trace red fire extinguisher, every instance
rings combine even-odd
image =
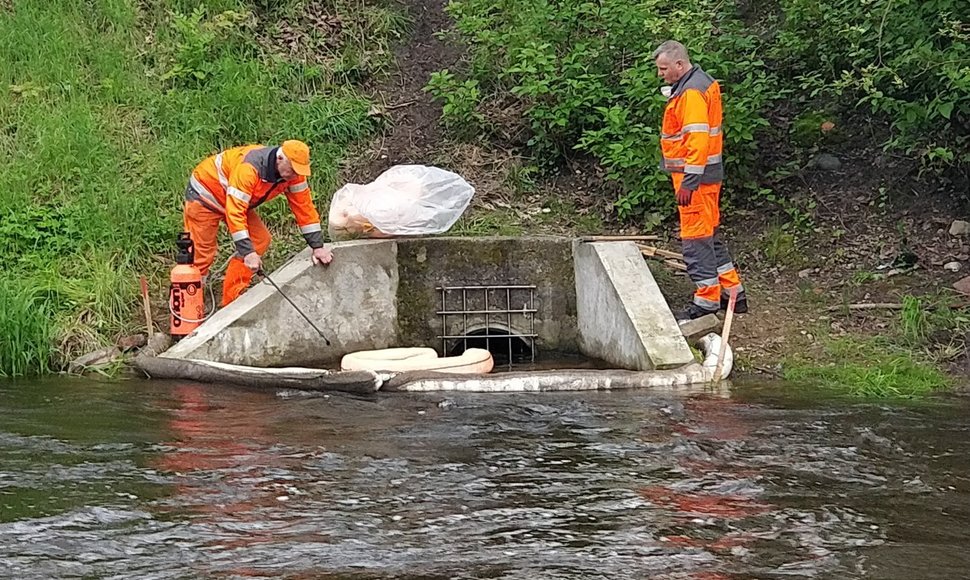
[[[171,317],[170,322],[170,333],[173,338],[179,338],[189,334],[199,326],[205,319],[205,313],[201,273],[198,268],[193,265],[194,257],[194,246],[189,233],[183,232],[178,235],[176,243],[178,250],[176,258],[176,265],[171,272],[170,297],[169,304]]]

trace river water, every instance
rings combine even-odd
[[[635,392],[500,395],[384,395],[368,398],[257,391],[187,383],[53,379],[0,385],[0,578],[660,578],[667,579],[814,578],[949,579],[970,577],[970,399],[952,396],[919,403],[858,403],[822,398],[779,384],[736,385],[719,391]]]

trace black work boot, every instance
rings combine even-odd
[[[709,314],[716,314],[717,310],[711,311],[703,308],[694,303],[690,303],[682,310],[674,313],[675,318],[678,322],[696,319]]]
[[[748,312],[748,305],[746,295],[743,294],[736,299],[734,312],[737,314],[743,314]],[[729,297],[723,295],[720,300],[720,309],[726,312],[728,308],[729,301]]]

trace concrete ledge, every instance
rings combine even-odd
[[[601,242],[597,243],[578,243],[574,248],[574,260],[577,300],[577,315],[580,337],[580,347],[583,353],[626,369],[645,370],[676,368],[696,361],[660,290],[636,246],[631,242]]]

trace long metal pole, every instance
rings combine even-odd
[[[256,273],[261,276],[271,284],[293,307],[306,321],[324,340],[328,347],[332,344],[324,334],[310,319],[270,277],[261,269]]]

